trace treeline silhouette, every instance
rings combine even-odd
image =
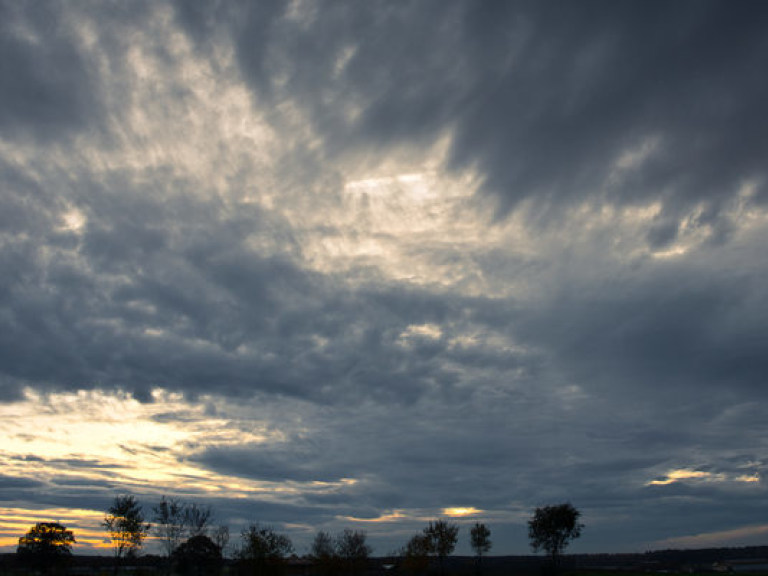
[[[213,509],[163,495],[148,515],[134,496],[126,494],[116,496],[106,511],[102,524],[112,550],[112,572],[135,571],[141,565],[169,575],[200,576],[226,573],[239,575],[282,576],[289,566],[302,567],[304,576],[356,576],[370,570],[370,561],[373,551],[367,540],[367,532],[347,528],[336,534],[320,530],[316,533],[308,555],[297,558],[291,538],[272,527],[253,522],[241,531],[238,543],[230,542],[229,527],[215,523]],[[407,541],[402,548],[389,555],[390,561],[380,569],[416,575],[433,572],[442,575],[448,571],[447,559],[453,553],[459,538],[459,525],[445,520],[434,520]],[[16,568],[44,574],[65,574],[72,568],[72,546],[77,542],[73,532],[57,522],[39,522],[19,539],[15,561]],[[578,537],[583,526],[577,521],[581,513],[568,503],[536,509],[529,523],[529,539],[534,550],[543,549],[549,554],[552,571],[558,568],[560,555],[571,540]],[[476,522],[470,531],[470,545],[475,553],[473,570],[477,575],[483,571],[483,557],[492,549],[491,530],[484,524]],[[151,556],[152,564],[140,560],[140,553],[151,535],[157,541],[161,554]]]

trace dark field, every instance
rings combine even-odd
[[[751,576],[768,576],[768,547],[759,547],[656,551],[639,554],[588,554],[563,556],[559,575],[564,576],[636,576],[652,574],[687,575],[747,574]],[[443,576],[537,576],[551,576],[553,572],[544,556],[522,556],[491,556],[483,558],[479,572],[475,557],[453,556],[446,558]],[[66,572],[58,572],[73,575],[113,575],[114,558],[107,556],[74,556]],[[359,574],[340,574],[335,576],[424,576],[409,571],[400,566],[397,557],[379,557],[369,559],[366,569]],[[164,558],[148,555],[129,561],[119,573],[134,576],[167,574]],[[324,574],[307,558],[292,557],[272,576],[333,576]],[[0,559],[0,576],[26,576],[34,573],[19,565],[14,554],[1,554]],[[219,574],[238,576],[252,571],[242,571],[233,561],[227,561]],[[441,576],[438,566],[435,562],[425,574]]]

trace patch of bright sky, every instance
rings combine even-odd
[[[80,551],[104,549],[110,547],[100,523],[104,520],[104,513],[99,511],[73,508],[55,508],[27,509],[0,507],[0,550],[15,550],[19,538],[38,522],[58,522],[73,531],[77,542],[76,546]]]
[[[418,509],[410,510],[398,509],[387,511],[376,517],[364,517],[344,516],[338,517],[339,520],[360,524],[371,535],[382,534],[390,537],[395,535],[401,538],[406,538],[422,529],[426,523],[442,518],[456,524],[473,524],[481,517],[483,522],[496,522],[524,524],[530,512],[529,510],[519,510],[513,509],[501,511],[491,511],[483,510],[473,507],[450,507],[435,511]]]
[[[143,404],[124,394],[110,394],[98,391],[83,391],[42,396],[27,390],[25,401],[0,405],[0,426],[6,439],[0,457],[4,473],[29,475],[30,467],[35,468],[35,478],[44,479],[59,475],[87,475],[93,479],[119,479],[128,485],[151,481],[166,489],[177,486],[181,478],[198,478],[200,483],[209,484],[212,491],[217,491],[227,484],[224,477],[217,478],[206,471],[179,461],[190,451],[189,446],[230,445],[245,442],[256,444],[283,440],[282,435],[254,422],[242,426],[225,419],[208,416],[204,404],[189,405],[178,396],[157,390],[154,394],[156,402]],[[66,464],[97,460],[101,465],[86,472],[80,467]],[[31,454],[43,461],[31,461],[24,458]],[[173,414],[175,418],[165,418],[165,414]]]
[[[610,183],[618,183],[627,172],[640,169],[653,155],[659,152],[661,141],[660,136],[648,136],[636,144],[623,149],[619,154],[613,165],[613,171],[609,177]]]
[[[653,543],[652,546],[657,549],[702,548],[736,545],[740,546],[751,545],[764,545],[765,540],[768,533],[768,524],[761,525],[751,525],[729,530],[704,533],[671,538]]]
[[[264,502],[291,503],[311,494],[330,494],[358,484],[359,478],[342,478],[337,481],[267,482],[222,474],[195,464],[191,455],[207,448],[283,444],[293,438],[313,433],[305,427],[302,417],[285,418],[280,407],[264,406],[257,402],[254,408],[204,396],[193,402],[187,401],[181,395],[155,389],[152,403],[141,403],[122,392],[83,391],[42,395],[27,389],[24,401],[0,405],[0,435],[6,440],[0,452],[0,475],[9,478],[33,478],[44,485],[52,497],[87,487],[89,491],[100,490],[107,499],[120,492],[155,496],[169,494],[194,501],[200,499],[216,508],[216,499],[256,498]],[[0,516],[0,550],[12,550],[20,536],[38,521],[60,521],[75,532],[79,552],[108,547],[101,524],[104,510],[44,509],[25,504],[21,490],[15,505],[6,507]],[[434,510],[406,509],[382,512],[379,517],[345,517],[338,520],[364,524],[387,524],[381,534],[411,530],[436,516],[470,518],[481,512],[473,506],[455,506]],[[508,518],[507,511],[486,511],[483,518]],[[259,415],[259,410],[272,414],[272,420]]]
[[[63,223],[63,229],[73,232],[80,232],[87,220],[86,215],[81,211],[73,207],[62,215]]]
[[[424,324],[420,325],[411,325],[401,334],[399,339],[405,344],[410,338],[416,338],[439,339],[442,335],[442,330],[438,325],[432,324]]]
[[[760,481],[758,474],[740,474],[735,476],[722,473],[716,473],[692,469],[682,468],[681,469],[669,470],[662,479],[657,479],[647,482],[646,485],[667,485],[683,481],[723,482],[730,481],[751,483]]]
[[[458,517],[475,516],[483,513],[483,510],[478,509],[474,507],[452,507],[443,509],[443,515],[451,517]]]
[[[412,516],[404,511],[400,510],[397,510],[385,513],[379,516],[368,518],[364,517],[342,516],[339,518],[341,519],[358,523],[384,523],[393,522],[408,518],[412,520]]]
[[[66,490],[57,484],[61,480],[75,480],[127,492],[147,492],[204,498],[208,501],[218,498],[259,498],[266,501],[286,502],[305,494],[330,492],[354,483],[356,479],[346,478],[336,482],[265,482],[219,474],[190,462],[188,456],[206,447],[282,443],[287,436],[271,422],[261,421],[241,407],[233,407],[229,411],[222,401],[215,405],[218,416],[210,416],[213,399],[204,398],[194,403],[187,402],[180,395],[154,390],[154,403],[141,404],[126,394],[89,391],[40,395],[28,390],[24,401],[0,405],[0,435],[5,439],[0,454],[0,474],[6,477],[33,478],[50,486],[52,492]],[[79,528],[76,537],[84,536],[84,546],[98,546],[98,524],[93,518],[103,519],[103,511],[60,511],[53,513],[18,507],[7,509],[0,519],[0,534],[4,539],[2,545],[11,546],[10,538],[19,538],[20,522],[28,528],[35,522],[67,518]]]
[[[253,175],[264,173],[264,166],[271,163],[271,151],[277,140],[273,131],[253,107],[249,92],[239,77],[231,46],[221,42],[213,53],[213,61],[198,57],[187,36],[177,26],[170,6],[154,5],[142,28],[132,30],[130,47],[112,46],[110,38],[110,27],[98,27],[84,15],[74,26],[84,53],[99,72],[105,107],[110,117],[111,145],[85,139],[80,143],[87,165],[93,173],[108,174],[122,169],[137,175],[159,168],[171,168],[178,176],[197,182],[196,194],[215,194],[225,203],[247,199],[252,186],[248,182],[232,187],[232,176],[239,173]],[[114,60],[123,57],[119,66]]]

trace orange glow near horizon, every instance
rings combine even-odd
[[[49,488],[52,496],[60,483],[64,491],[71,481],[99,489],[141,494],[159,499],[161,494],[174,494],[180,497],[229,498],[257,498],[272,502],[285,502],[302,495],[333,492],[358,481],[352,477],[333,482],[275,482],[219,473],[196,462],[194,456],[209,449],[265,445],[283,442],[286,435],[273,424],[243,411],[239,406],[224,405],[206,397],[191,403],[181,396],[159,389],[152,392],[156,402],[142,404],[127,394],[84,391],[43,395],[27,390],[25,400],[0,405],[0,435],[4,440],[0,453],[0,474],[9,478],[34,480]],[[15,549],[19,538],[38,522],[57,521],[74,531],[79,552],[110,547],[101,525],[105,512],[73,508],[28,509],[21,507],[0,507],[0,547]]]
[[[397,510],[388,514],[384,514],[373,518],[365,518],[350,516],[341,516],[338,518],[352,522],[373,523],[380,523],[393,522],[404,519],[409,518],[408,516],[401,511]]]
[[[664,479],[657,479],[646,482],[646,486],[659,486],[668,485],[676,482],[688,480],[703,482],[725,482],[756,483],[760,483],[760,477],[758,473],[744,474],[736,475],[724,473],[716,473],[685,468],[673,469],[666,473]]]
[[[668,472],[663,480],[654,480],[647,483],[649,485],[667,485],[681,480],[698,479],[708,479],[712,477],[712,474],[708,472],[686,469],[679,469]]]
[[[458,517],[473,516],[482,513],[482,510],[478,509],[474,507],[452,507],[443,509],[443,515],[453,517]]]
[[[13,507],[0,507],[0,550],[7,549],[14,551],[18,544],[18,540],[39,522],[58,522],[73,532],[76,542],[72,549],[82,553],[88,550],[111,548],[111,546],[101,526],[104,516],[103,512],[84,509],[49,508],[45,509],[33,509]]]

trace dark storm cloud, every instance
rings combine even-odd
[[[29,235],[18,230],[4,246],[1,266],[8,271],[0,297],[4,298],[6,328],[0,337],[7,393],[10,397],[26,384],[68,389],[96,386],[131,389],[139,399],[149,399],[149,389],[158,386],[181,389],[192,395],[209,390],[238,395],[264,390],[334,402],[372,395],[403,403],[420,396],[435,383],[448,387],[461,376],[442,367],[443,360],[503,369],[528,362],[514,354],[449,348],[446,339],[414,341],[406,348],[398,338],[410,324],[442,322],[464,307],[475,308],[475,303],[389,283],[376,288],[348,289],[343,279],[305,270],[297,261],[298,247],[287,223],[256,208],[231,212],[219,205],[186,197],[169,190],[160,197],[145,189],[145,177],[88,182],[78,204],[88,220],[80,234],[57,230],[65,207],[48,189],[8,176],[9,199],[24,207]],[[247,245],[254,236],[266,236],[282,247],[277,254],[260,254]],[[328,340],[320,347],[315,338]],[[356,385],[365,379],[365,389]]]
[[[235,33],[240,66],[258,98],[293,98],[308,109],[331,154],[367,148],[373,152],[399,141],[431,141],[447,128],[456,130],[450,162],[454,168],[475,166],[485,179],[485,190],[497,198],[502,214],[531,198],[544,213],[566,209],[591,196],[619,204],[642,204],[659,199],[665,207],[648,239],[659,246],[676,238],[676,220],[703,202],[702,220],[716,224],[722,235],[729,230],[722,211],[748,179],[758,182],[758,198],[763,196],[768,127],[762,109],[768,94],[768,81],[760,71],[768,51],[765,34],[768,12],[761,5],[718,2],[593,2],[572,5],[532,2],[433,2],[366,5],[332,2],[316,4],[296,19],[281,2],[233,6],[230,15],[179,3],[179,20],[203,46],[224,29]],[[651,140],[659,143],[642,164],[616,179],[617,163],[624,152],[636,151]],[[353,106],[360,110],[353,121],[347,114]]]
[[[661,393],[679,388],[689,391],[724,387],[760,393],[768,365],[762,351],[765,347],[766,304],[761,287],[766,279],[764,258],[756,253],[752,254],[754,265],[742,266],[742,262],[728,262],[730,252],[712,248],[698,262],[693,258],[690,267],[662,263],[648,263],[640,275],[631,273],[621,278],[601,278],[578,291],[572,291],[567,288],[577,278],[561,278],[564,288],[545,315],[537,314],[518,322],[527,339],[540,342],[555,353],[577,381],[605,392],[616,386],[621,391],[631,379],[638,384],[636,391]],[[711,260],[723,262],[716,274],[710,267]]]
[[[30,135],[43,141],[60,137],[71,131],[76,132],[94,123],[99,105],[96,82],[80,55],[75,39],[63,22],[67,15],[60,4],[4,2],[0,3],[0,51],[3,55],[0,65],[0,82],[3,88],[0,98],[0,127],[6,135],[23,136]]]
[[[501,516],[499,532],[517,538],[497,550],[524,549],[521,510],[570,498],[594,525],[592,550],[619,549],[658,539],[760,523],[768,504],[764,484],[738,478],[765,472],[766,286],[763,221],[768,85],[761,67],[768,56],[767,10],[754,3],[662,2],[447,2],[178,4],[173,11],[210,73],[232,82],[215,52],[232,39],[238,72],[281,143],[269,142],[269,168],[257,164],[247,141],[245,168],[222,166],[226,193],[197,173],[199,149],[179,151],[179,167],[157,152],[139,124],[135,135],[125,117],[136,94],[128,60],[142,16],[94,11],[83,16],[101,32],[90,49],[73,35],[79,21],[55,5],[3,4],[0,8],[2,62],[0,200],[0,401],[17,400],[24,390],[124,389],[148,403],[156,386],[183,393],[188,401],[219,394],[288,435],[284,441],[211,446],[203,439],[163,450],[216,473],[298,486],[295,501],[217,499],[217,512],[235,524],[253,521],[338,526],[338,517],[375,518],[398,509],[434,515],[447,506],[473,506]],[[366,224],[304,223],[303,218],[338,207],[344,163],[370,165],[399,147],[427,148],[446,133],[452,136],[448,168],[476,170],[485,195],[498,201],[497,226],[522,213],[532,244],[473,246],[456,237],[408,244],[401,253],[461,272],[473,266],[481,289],[399,280],[362,257],[350,270],[322,269],[309,254],[318,239],[359,238]],[[116,492],[137,490],[134,484],[57,474],[44,487],[13,475],[0,479],[10,500],[104,510]],[[602,233],[574,213],[585,199],[602,206],[645,207],[659,201],[659,213],[640,225],[618,217]],[[163,79],[147,75],[151,102],[167,113],[185,105],[193,85],[154,91]],[[707,230],[712,236],[667,260],[650,258],[647,251],[674,244],[686,230]],[[70,472],[115,468],[90,458],[43,459],[32,455],[27,460]],[[192,57],[170,41],[145,48],[171,72]],[[321,142],[312,145],[291,133],[290,102]],[[170,410],[153,416],[158,425],[195,423],[198,412]],[[684,478],[661,486],[676,469],[707,472],[710,479]],[[126,159],[93,157],[92,150],[123,145]],[[178,479],[184,494],[207,497],[191,476]],[[96,53],[113,76],[110,92],[94,67]],[[252,187],[271,202],[230,201]],[[321,490],[301,490],[315,481],[335,483],[344,477],[357,481]],[[95,127],[93,141],[52,149]],[[257,185],[237,171],[275,171]],[[463,205],[468,223],[478,216],[471,202]],[[625,518],[632,518],[632,537],[621,536]],[[140,496],[148,504],[158,491],[150,485]],[[631,247],[613,258],[624,233]],[[136,456],[137,445],[124,444],[126,458]],[[148,69],[149,55],[131,56]],[[756,196],[738,194],[749,183]],[[395,233],[375,238],[396,243]],[[143,151],[151,160],[131,163]],[[40,148],[25,156],[30,140]]]

